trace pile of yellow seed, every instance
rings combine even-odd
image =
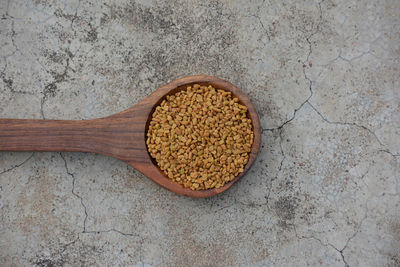
[[[201,86],[196,84],[173,95],[167,96],[155,110],[152,117],[147,134],[147,144],[149,153],[156,161],[161,170],[173,181],[193,190],[201,190],[221,187],[242,172],[248,158],[254,138],[251,121],[247,116],[247,108],[239,103],[239,99],[235,97],[229,92],[208,86]]]

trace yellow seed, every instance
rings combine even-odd
[[[173,95],[167,96],[155,110],[146,135],[146,142],[150,155],[156,160],[157,164],[171,180],[193,190],[199,190],[222,187],[225,183],[230,181],[243,170],[248,160],[254,138],[251,120],[247,116],[247,107],[241,104],[239,100],[230,93],[220,89],[216,89],[212,86],[195,84]]]

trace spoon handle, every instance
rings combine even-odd
[[[75,151],[88,152],[92,151],[96,129],[94,121],[89,120],[87,121],[49,120],[12,119],[0,119],[0,151]]]
[[[68,151],[73,152],[90,152],[107,155],[127,161],[132,161],[132,158],[138,157],[143,158],[143,150],[145,150],[144,135],[144,129],[137,129],[140,127],[129,127],[129,118],[117,118],[108,117],[104,118],[89,120],[39,120],[17,119],[0,119],[0,151],[37,151],[60,152]]]

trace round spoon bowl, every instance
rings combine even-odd
[[[199,198],[210,197],[224,192],[245,175],[254,162],[259,151],[261,138],[261,131],[259,119],[254,107],[248,98],[240,89],[228,82],[213,76],[200,75],[186,77],[175,80],[161,87],[134,106],[122,112],[103,118],[88,120],[38,120],[16,119],[0,119],[0,151],[14,151],[87,152],[101,154],[116,158],[124,161],[132,166],[159,185],[177,194]],[[157,165],[155,161],[148,152],[146,142],[148,126],[155,109],[167,95],[172,95],[192,84],[211,85],[217,89],[222,89],[230,92],[239,99],[240,103],[248,108],[248,116],[252,122],[254,139],[248,161],[244,168],[244,171],[222,187],[204,190],[193,190],[185,188],[169,179]]]
[[[189,76],[175,80],[158,89],[156,92],[163,92],[164,94],[154,105],[149,115],[145,130],[146,133],[145,138],[147,138],[147,133],[149,124],[152,118],[152,114],[157,106],[159,106],[164,99],[169,95],[173,95],[182,90],[186,90],[188,86],[193,86],[194,84],[198,84],[202,86],[206,86],[210,85],[217,89],[222,89],[231,92],[234,96],[238,98],[240,103],[244,105],[248,108],[247,116],[251,119],[254,133],[254,141],[250,152],[248,161],[245,166],[243,172],[239,174],[232,180],[221,187],[203,190],[192,190],[184,187],[170,180],[158,166],[156,161],[149,155],[153,163],[164,177],[173,183],[174,187],[168,189],[178,194],[193,197],[210,197],[222,193],[228,189],[241,178],[243,177],[253,164],[259,151],[261,136],[261,130],[258,115],[253,105],[244,92],[232,84],[228,82],[213,76],[199,75],[201,76]]]

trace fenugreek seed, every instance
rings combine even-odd
[[[180,92],[166,97],[152,115],[152,119],[149,125],[146,142],[150,155],[156,159],[158,165],[171,180],[193,190],[200,190],[221,187],[243,171],[248,159],[254,139],[251,120],[246,117],[247,107],[239,103],[239,100],[230,93],[220,89],[216,90],[211,85],[207,86],[196,84]]]

